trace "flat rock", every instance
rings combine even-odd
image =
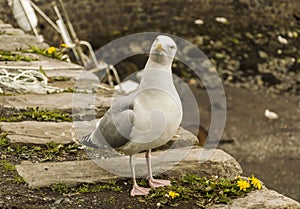
[[[76,79],[79,75],[81,72],[82,71],[77,69],[71,70],[73,69],[57,69],[53,70],[49,69],[45,69],[45,72],[48,78],[55,77],[63,77],[72,78]]]
[[[275,191],[266,189],[266,188],[261,189],[263,190],[256,190],[252,192],[247,194],[247,196],[233,200],[233,203],[229,205],[214,205],[207,208],[208,209],[299,209],[300,207],[300,206],[299,202],[287,197],[280,194]]]
[[[54,142],[58,144],[66,144],[74,142],[78,138],[84,136],[88,134],[94,129],[98,119],[90,122],[82,122],[79,124],[74,125],[74,123],[70,122],[40,122],[34,121],[12,122],[4,122],[0,123],[1,131],[10,133],[6,136],[10,139],[10,143],[27,144],[43,144],[51,142]],[[177,133],[170,142],[166,145],[161,147],[161,149],[182,147],[191,146],[198,144],[198,139],[193,134],[186,130],[182,128],[180,128]]]
[[[30,48],[32,46],[36,46],[40,48],[47,48],[50,46],[49,45],[45,43],[39,42],[35,36],[27,34],[19,34],[21,33],[10,34],[9,33],[12,29],[8,25],[3,27],[2,30],[4,33],[7,29],[7,32],[8,34],[4,34],[0,36],[0,50],[13,51],[15,51],[21,49],[25,50]]]
[[[46,187],[58,183],[64,183],[68,185],[74,185],[82,183],[91,183],[106,182],[111,179],[120,179],[131,176],[129,166],[129,156],[122,156],[113,158],[81,161],[52,162],[46,163],[38,163],[32,164],[31,162],[25,161],[18,165],[15,166],[20,176],[22,176],[31,188],[37,188]],[[208,176],[215,175],[232,178],[242,173],[242,169],[235,159],[223,151],[215,149],[211,151],[209,158],[205,162],[200,159],[202,154],[205,150],[199,147],[186,147],[184,148],[172,149],[165,151],[157,151],[152,153],[153,157],[152,164],[154,174],[164,173],[169,176],[178,176],[188,172],[191,173]],[[147,174],[146,164],[143,152],[134,156],[134,160],[136,167],[136,172],[137,176],[146,176]]]
[[[53,71],[57,70],[61,71],[62,70],[82,70],[83,68],[84,67],[75,64],[62,61],[55,59],[45,57],[40,55],[32,54],[26,54],[27,56],[31,56],[39,59],[40,60],[27,62],[28,61],[5,61],[7,62],[1,61],[0,64],[0,68],[2,69],[17,70],[38,70],[41,68],[46,71],[48,71],[53,70]]]
[[[28,107],[36,107],[45,108],[49,110],[60,110],[65,111],[72,112],[73,106],[73,101],[74,93],[60,93],[58,94],[36,95],[32,94],[11,96],[1,96],[0,105],[6,107],[14,107],[18,109],[25,109]],[[76,104],[80,105],[80,108],[85,109],[85,108],[91,110],[97,108],[108,108],[111,104],[112,98],[107,95],[99,95],[95,98],[91,95],[82,93],[84,94],[76,94]]]
[[[0,125],[2,131],[10,133],[6,136],[10,139],[10,143],[43,144],[45,144],[50,142],[54,142],[58,144],[67,144],[73,142],[72,137],[72,123],[68,122],[62,122],[58,123],[54,122],[45,122],[27,121],[22,122],[2,123]]]

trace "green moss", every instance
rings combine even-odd
[[[26,183],[24,179],[25,178],[23,178],[17,174],[14,176],[14,183],[21,184],[25,184]]]
[[[12,156],[17,158],[21,158],[25,156],[26,156],[26,159],[31,160],[35,162],[38,161],[38,162],[53,161],[59,161],[68,160],[68,157],[71,157],[72,160],[77,159],[87,159],[86,153],[81,149],[80,150],[80,145],[72,144],[63,145],[52,142],[46,144],[38,145],[30,145],[14,144],[10,144],[8,140],[6,138],[3,144],[0,148],[1,148],[1,153],[2,153],[8,156]]]
[[[6,51],[0,51],[0,61],[26,61],[28,62],[37,60],[39,60],[30,56],[26,56],[19,53],[17,53]]]
[[[9,146],[9,139],[7,137],[8,133],[4,132],[3,131],[2,133],[0,129],[0,148],[5,148]]]
[[[5,160],[1,160],[0,163],[0,167],[7,171],[15,171],[16,170],[15,166],[10,163],[9,162]]]
[[[67,185],[63,183],[59,183],[55,184],[51,186],[51,190],[54,192],[56,192],[60,194],[67,194],[69,191],[69,189]]]
[[[42,121],[48,121],[57,122],[66,121],[71,122],[72,120],[70,114],[61,112],[62,111],[54,110],[49,110],[40,108],[36,107],[38,108],[27,108],[27,110],[25,111],[16,112],[16,113],[10,116],[4,116],[0,117],[0,122],[18,122],[27,120]]]
[[[77,193],[81,194],[84,193],[95,193],[99,192],[108,191],[121,192],[122,190],[122,188],[114,184],[109,183],[100,185],[84,184],[82,184],[78,186],[72,187],[68,187],[66,184],[62,183],[58,183],[51,186],[51,190],[60,194]]]

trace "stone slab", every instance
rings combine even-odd
[[[18,109],[25,109],[28,107],[36,107],[45,108],[49,110],[55,110],[53,109],[71,112],[73,108],[73,101],[74,93],[60,93],[58,94],[36,95],[33,94],[29,95],[5,96],[1,96],[0,105],[6,107],[14,107]],[[96,99],[91,95],[82,93],[82,94],[77,93],[76,96],[76,101],[75,103],[78,108],[85,109],[90,109],[94,110],[94,107],[99,108],[108,108],[111,104],[112,98],[108,96],[97,95]]]
[[[9,34],[4,34],[0,36],[0,50],[15,51],[21,49],[25,50],[30,48],[32,46],[36,46],[40,48],[48,48],[49,46],[48,44],[39,42],[35,36],[27,34],[17,34],[13,35]],[[5,30],[8,29],[8,33],[12,28],[9,27],[5,29],[5,27],[4,26],[3,31],[7,31]]]
[[[287,197],[280,194],[275,191],[267,189],[268,188],[264,188],[261,190],[256,190],[252,192],[247,194],[247,196],[233,200],[232,204],[228,205],[215,205],[207,207],[207,209],[299,209],[300,207],[300,203],[292,199]]]
[[[76,69],[74,70],[70,69],[64,70],[66,69],[60,69],[50,70],[46,69],[45,72],[48,78],[57,77],[63,77],[72,78],[76,79],[80,74],[81,70]]]
[[[34,54],[30,55],[31,54],[26,54],[26,55],[34,57],[36,57],[40,60],[27,62],[25,61],[0,61],[0,69],[17,70],[38,70],[41,68],[46,71],[53,70],[82,70],[83,68],[82,66],[71,63],[66,62],[41,56],[38,56]]]
[[[76,125],[71,122],[40,122],[34,121],[12,122],[4,122],[0,123],[1,130],[9,133],[7,137],[10,139],[10,143],[27,144],[43,144],[51,142],[54,142],[58,144],[66,144],[74,142],[77,139],[90,133],[95,127],[98,120],[95,120],[90,122],[81,122],[80,124],[76,123]],[[190,132],[181,128],[180,128],[173,138],[168,144],[161,147],[161,149],[172,148],[184,147],[196,145],[199,143],[197,137]]]
[[[62,122],[58,123],[54,122],[45,122],[27,121],[22,122],[2,123],[0,125],[2,131],[10,133],[6,136],[10,139],[10,143],[31,144],[45,144],[50,142],[54,142],[58,144],[67,144],[73,142],[72,137],[72,123],[68,122]]]
[[[30,188],[37,188],[46,187],[58,183],[64,183],[68,185],[74,185],[82,183],[91,183],[106,182],[111,179],[121,179],[131,176],[129,166],[129,156],[122,156],[114,158],[80,161],[53,162],[45,163],[38,163],[32,164],[31,162],[25,161],[15,167],[18,172],[28,184]],[[157,151],[152,153],[152,167],[155,175],[156,174],[164,173],[169,176],[178,176],[186,173],[190,173],[208,176],[215,175],[232,178],[242,173],[242,169],[235,159],[223,151],[215,149],[210,151],[210,155],[205,162],[200,160],[200,159],[205,149],[198,147],[187,147],[185,148],[171,149],[167,151]],[[136,175],[144,177],[148,174],[143,152],[134,156],[134,162],[136,166]]]

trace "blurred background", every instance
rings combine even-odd
[[[110,0],[64,0],[65,6],[78,37],[83,40],[89,41],[95,50],[115,39],[130,34],[141,32],[159,32],[172,34],[188,40],[201,49],[215,66],[223,82],[227,100],[227,121],[222,140],[218,148],[222,149],[233,155],[241,165],[246,176],[253,174],[263,181],[269,187],[300,202],[300,69],[300,0],[213,0],[168,0],[126,0],[122,1]],[[201,125],[208,130],[210,125],[210,103],[203,84],[181,62],[176,60],[173,71],[187,82],[197,98],[201,117]],[[142,69],[147,57],[141,55],[128,58],[115,66],[122,78]],[[38,14],[38,31],[50,45],[58,46],[63,42],[57,32]],[[18,27],[6,0],[0,0],[0,20]],[[45,0],[34,1],[44,13],[55,20],[56,16],[51,1]],[[264,114],[266,109],[274,112],[278,115],[278,119],[272,119]],[[192,53],[189,49],[184,49],[187,54]]]

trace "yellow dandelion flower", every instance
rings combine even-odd
[[[240,188],[240,190],[246,191],[246,189],[250,187],[250,185],[247,181],[239,179],[241,180],[237,181],[237,183]]]
[[[48,48],[47,53],[50,54],[54,54],[52,53],[56,52],[56,48],[52,46]]]
[[[172,191],[169,191],[168,196],[172,198],[173,199],[180,196],[180,194],[176,192]]]
[[[261,183],[260,180],[254,177],[254,175],[251,176],[253,177],[249,177],[249,179],[251,182],[251,183],[255,188],[260,189],[261,189],[262,185],[261,187]]]
[[[68,45],[64,43],[62,43],[61,46],[63,48],[68,48]]]

